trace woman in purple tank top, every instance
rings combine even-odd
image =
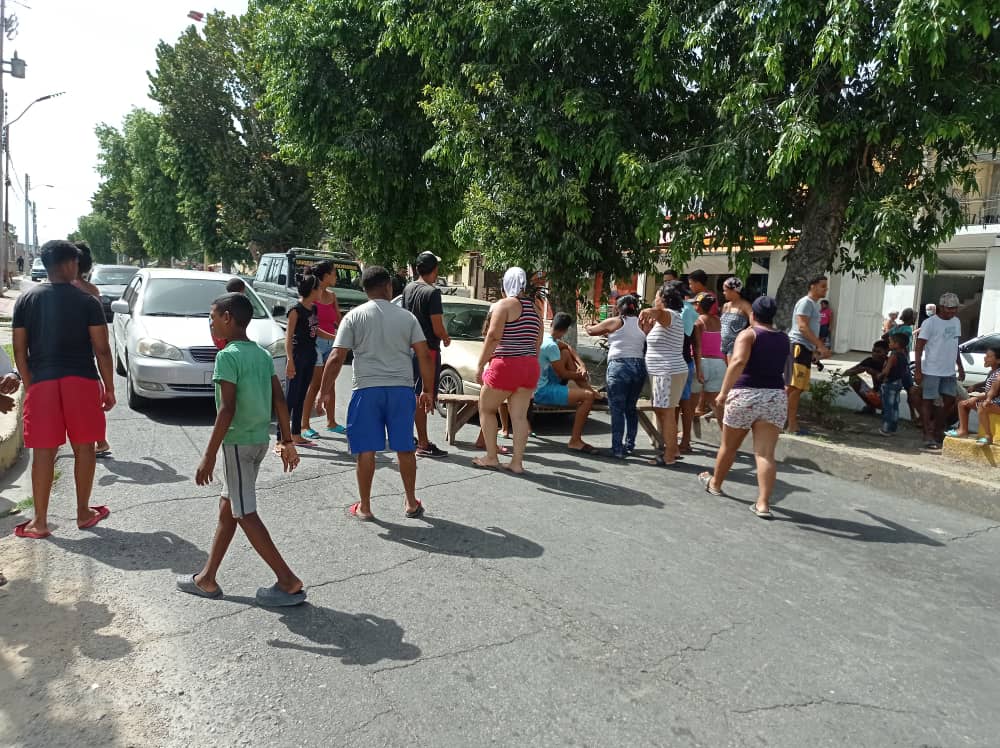
[[[776,479],[775,447],[787,414],[787,399],[783,378],[789,347],[788,335],[772,326],[778,306],[772,297],[763,296],[753,301],[751,326],[738,334],[716,405],[720,410],[724,408],[722,443],[718,452],[713,473],[700,473],[699,479],[708,493],[722,496],[722,485],[748,432],[752,430],[758,482],[758,498],[750,508],[759,518],[771,519],[769,503]]]

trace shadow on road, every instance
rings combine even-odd
[[[203,398],[181,398],[159,401],[154,400],[148,402],[140,413],[153,422],[167,425],[192,426],[210,426],[215,422],[216,412],[214,400],[210,397]]]
[[[423,524],[398,525],[377,519],[372,521],[386,532],[378,534],[380,538],[430,553],[483,559],[518,558],[538,558],[544,553],[543,547],[527,539],[496,527],[488,527],[483,530],[440,518],[425,515],[422,519]]]
[[[520,478],[540,486],[542,492],[564,497],[619,506],[635,506],[642,505],[660,509],[664,507],[664,503],[643,492],[624,485],[614,485],[591,479],[577,477],[560,470],[548,475],[528,471]]]
[[[310,645],[276,639],[267,640],[267,644],[273,648],[294,650],[322,656],[339,658],[346,665],[369,665],[384,660],[408,661],[417,659],[421,654],[421,648],[403,641],[405,631],[396,621],[364,613],[354,614],[307,603],[303,605],[280,609],[260,608],[270,613],[278,614],[280,623],[287,627],[288,631],[314,644]],[[254,598],[226,596],[226,601],[251,606],[258,607]]]
[[[170,532],[156,531],[147,533],[120,531],[102,524],[88,530],[94,535],[77,540],[52,535],[47,541],[66,551],[92,558],[109,566],[127,571],[169,569],[176,573],[190,573],[191,569],[202,568],[208,555],[192,543]]]
[[[850,520],[818,516],[781,507],[774,507],[775,517],[778,521],[794,522],[803,529],[838,538],[878,543],[905,543],[941,547],[945,544],[930,537],[914,531],[902,525],[864,510],[856,511],[881,524],[871,525]]]
[[[109,486],[117,483],[145,485],[174,483],[188,481],[189,477],[178,474],[174,468],[163,461],[150,457],[143,458],[145,462],[138,462],[119,460],[113,458],[103,459],[98,463],[104,466],[109,474],[101,476],[96,483],[100,486]]]

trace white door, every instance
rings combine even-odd
[[[850,325],[850,348],[854,350],[869,351],[872,343],[881,336],[883,319],[882,310],[885,282],[881,277],[875,276],[867,279],[858,285],[855,294],[855,307],[846,314],[841,310],[841,319]]]

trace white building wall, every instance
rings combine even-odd
[[[899,280],[894,284],[886,283],[883,299],[882,309],[883,317],[887,319],[889,312],[900,312],[907,307],[916,310],[919,303],[919,286],[924,270],[921,260],[914,269],[900,274]]]
[[[1000,235],[995,240],[997,245],[988,251],[985,271],[983,295],[980,313],[978,335],[1000,331]]]
[[[786,251],[782,250],[777,250],[770,253],[770,261],[768,271],[768,278],[767,295],[776,298],[777,292],[782,279],[785,273],[786,265]]]

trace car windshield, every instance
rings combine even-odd
[[[33,268],[43,268],[44,266],[42,259],[39,257],[40,258],[35,258],[32,265]]]
[[[489,306],[468,304],[443,304],[443,320],[449,336],[455,339],[470,340],[484,340],[482,330],[489,308]]]
[[[194,278],[151,278],[146,282],[142,305],[142,314],[148,316],[187,317],[208,317],[214,300],[226,294],[225,286],[230,278],[224,276],[217,280]],[[258,297],[248,289],[245,294],[251,301],[254,310],[253,319],[265,319],[268,314]]]
[[[330,280],[330,287],[335,290],[340,289],[362,291],[361,280],[361,272],[356,264],[333,261],[333,276]],[[296,284],[300,281],[305,272],[324,258],[304,257],[296,257]]]
[[[137,268],[96,267],[92,274],[90,280],[94,285],[127,285],[138,270]]]

